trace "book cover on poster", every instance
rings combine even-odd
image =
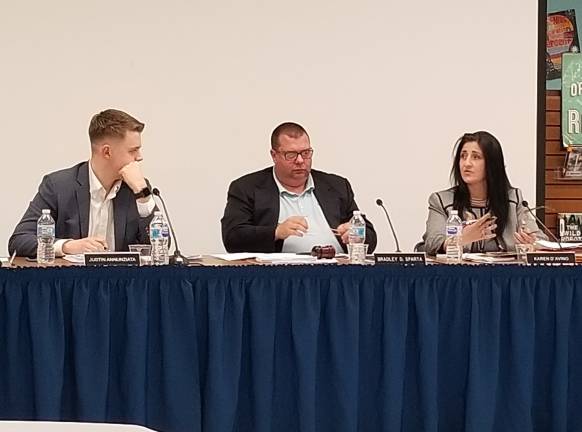
[[[546,54],[546,80],[553,80],[561,77],[562,66],[561,63],[562,59],[561,57],[563,53],[571,52],[574,46],[578,52],[580,47],[576,21],[575,10],[571,9],[558,12],[551,13],[547,15],[547,31]]]
[[[564,161],[564,166],[562,172],[563,177],[570,178],[578,178],[582,177],[582,148],[572,146],[567,148],[567,150]]]
[[[558,232],[561,242],[582,242],[582,213],[558,213]]]

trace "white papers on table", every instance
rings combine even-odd
[[[561,243],[561,247],[559,243],[545,240],[538,240],[534,243],[543,249],[552,250],[575,249],[582,249],[582,243]]]
[[[269,263],[282,261],[287,262],[306,262],[310,263],[315,261],[318,259],[310,255],[304,255],[292,253],[262,253],[264,254],[259,254],[255,257],[258,262],[269,262]]]
[[[263,263],[276,264],[333,264],[337,263],[337,259],[318,259],[314,256],[289,253],[272,253],[268,254],[259,254],[256,258],[257,262]]]
[[[74,264],[85,264],[85,261],[84,254],[72,254],[70,255],[64,255],[63,259]]]
[[[479,263],[489,263],[494,264],[511,263],[515,263],[517,259],[517,255],[510,253],[502,253],[498,254],[494,253],[463,253],[463,259],[469,261]]]
[[[249,259],[254,259],[258,262],[262,263],[277,264],[333,264],[337,263],[337,259],[318,259],[315,257],[309,255],[305,255],[290,253],[235,253],[231,254],[215,254],[210,256],[227,261],[231,261]]]
[[[216,254],[210,255],[210,256],[223,260],[228,261],[232,261],[250,259],[257,257],[257,253],[250,253],[244,252],[242,253],[236,253]]]

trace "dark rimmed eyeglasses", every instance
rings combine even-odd
[[[284,151],[286,152],[277,151],[275,152],[282,154],[285,160],[288,161],[295,161],[300,154],[303,160],[304,159],[311,159],[313,154],[313,149],[311,148],[299,152],[293,151]]]

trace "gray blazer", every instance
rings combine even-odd
[[[43,209],[50,209],[52,216],[55,220],[55,229],[56,239],[80,239],[88,236],[89,224],[90,200],[88,162],[82,162],[72,167],[49,174],[44,177],[39,187],[38,192],[29,205],[24,215],[18,224],[9,240],[9,255],[16,251],[18,256],[35,257],[37,248],[36,229],[37,221]],[[127,251],[129,244],[149,244],[148,226],[154,214],[142,219],[137,210],[136,202],[131,189],[123,182],[113,202],[114,223],[115,235],[115,246],[117,251]]]
[[[488,240],[479,245],[471,245],[465,246],[465,251],[499,251],[501,246],[504,250],[511,251],[515,250],[515,242],[513,234],[518,230],[518,221],[527,220],[527,228],[530,232],[535,233],[538,239],[547,239],[547,237],[539,228],[527,209],[522,205],[523,197],[521,191],[516,188],[509,189],[509,210],[507,223],[501,239],[497,238]],[[445,230],[446,222],[453,207],[454,192],[455,188],[452,188],[438,192],[432,193],[429,198],[429,213],[426,225],[426,231],[423,236],[424,246],[424,250],[430,255],[435,255],[440,252],[445,252],[441,249],[446,239]]]

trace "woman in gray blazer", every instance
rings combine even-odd
[[[451,210],[457,210],[464,224],[461,240],[465,252],[514,251],[516,243],[534,243],[537,238],[548,238],[539,229],[528,209],[522,205],[523,197],[520,190],[511,186],[505,170],[504,159],[500,143],[493,135],[484,131],[464,134],[456,143],[454,161],[451,171],[452,188],[431,194],[429,198],[429,213],[423,238],[425,251],[430,255],[445,252],[446,246],[445,226]]]

